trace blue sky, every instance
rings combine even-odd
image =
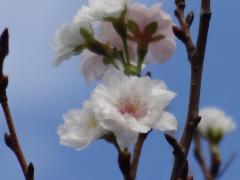
[[[10,32],[10,54],[7,59],[5,71],[9,76],[10,82],[8,90],[9,100],[19,137],[27,159],[34,162],[36,169],[36,179],[56,180],[121,180],[122,178],[117,166],[115,149],[110,145],[100,141],[93,144],[83,151],[77,151],[60,145],[56,130],[58,125],[62,123],[62,114],[71,108],[79,108],[83,101],[88,98],[95,85],[87,85],[78,70],[80,58],[76,57],[57,68],[52,67],[52,60],[54,55],[51,45],[52,37],[55,31],[62,23],[70,21],[81,5],[87,1],[75,0],[53,0],[49,1],[45,0],[38,1],[24,0],[20,1],[10,0],[2,0],[0,8],[0,32],[7,26]],[[240,25],[236,20],[240,15],[239,7],[240,1],[213,1],[213,14],[207,50],[203,81],[201,106],[216,106],[223,109],[234,118],[237,124],[240,117],[239,104],[239,98],[240,86],[237,79],[240,74],[239,69],[240,65],[239,56],[239,38]],[[179,122],[179,136],[185,119],[189,86],[189,65],[186,59],[186,52],[181,42],[177,41],[177,48],[172,60],[161,66],[150,67],[154,79],[163,79],[171,90],[179,94],[171,105],[171,110],[176,116]],[[172,159],[171,149],[160,132],[154,132],[149,137],[144,147],[138,176],[138,180],[168,179],[171,171]],[[14,156],[5,145],[1,137],[0,142],[0,179],[8,180],[23,179],[21,171]],[[239,129],[228,135],[221,144],[221,148],[224,162],[230,157],[232,153],[239,152],[239,138],[240,134]],[[230,168],[221,179],[237,179],[240,160],[238,156]],[[197,179],[203,179],[190,151],[190,169]],[[163,8],[173,15],[174,5],[173,1],[163,0]],[[2,112],[0,110],[0,135],[2,136],[7,130]],[[188,2],[187,10],[192,9],[198,14],[199,3],[194,2]],[[197,16],[192,29],[195,40],[197,31]],[[140,0],[149,5],[158,2],[154,0],[146,1]]]

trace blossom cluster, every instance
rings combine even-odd
[[[164,62],[170,58],[175,48],[175,38],[172,29],[173,23],[170,16],[161,9],[161,4],[156,4],[150,7],[146,7],[145,5],[134,3],[130,0],[89,0],[88,5],[81,8],[73,19],[71,23],[63,25],[56,34],[54,38],[54,47],[56,51],[55,64],[57,65],[68,59],[74,55],[82,54],[80,69],[86,80],[88,82],[101,79],[105,71],[112,65],[118,69],[122,69],[130,74],[139,73],[143,64],[157,63],[160,64]]]
[[[162,64],[171,58],[175,48],[175,38],[172,30],[173,22],[169,14],[162,10],[161,4],[156,4],[152,6],[148,7],[142,4],[135,3],[131,0],[89,0],[87,6],[81,7],[77,14],[70,23],[63,25],[57,32],[54,38],[54,47],[56,51],[56,56],[54,62],[57,65],[70,58],[75,55],[81,55],[80,70],[88,83],[97,80],[103,80],[93,92],[89,100],[84,102],[82,109],[73,109],[69,111],[63,116],[64,124],[60,125],[58,129],[58,133],[60,137],[61,144],[81,149],[98,139],[104,139],[110,142],[114,139],[119,149],[123,149],[127,148],[136,141],[139,133],[147,133],[154,129],[162,131],[170,131],[177,130],[177,122],[175,116],[165,110],[176,94],[169,90],[163,81],[159,80],[153,80],[148,76],[141,77],[141,71],[145,64]],[[217,128],[221,136],[226,132],[231,130],[235,126],[223,113],[213,109],[206,109],[201,112],[202,120],[198,128],[202,135],[206,137]]]
[[[170,16],[162,10],[161,5],[157,4],[150,7],[127,0],[89,0],[88,5],[81,8],[73,19],[71,23],[64,25],[56,34],[54,40],[54,46],[56,50],[55,64],[57,65],[68,59],[72,56],[81,54],[80,70],[88,83],[92,81],[102,79],[102,83],[93,91],[90,99],[84,103],[82,110],[76,109],[71,110],[64,115],[64,124],[59,126],[58,131],[60,138],[61,144],[70,146],[81,149],[97,139],[109,139],[109,135],[114,137],[120,149],[127,148],[135,142],[139,133],[147,133],[153,129],[164,131],[171,131],[177,129],[177,122],[174,116],[165,110],[168,105],[176,94],[168,90],[164,82],[159,80],[151,80],[149,76],[140,77],[143,65],[153,63],[161,64],[170,58],[175,48],[175,39],[172,30],[173,23]]]

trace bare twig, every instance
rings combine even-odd
[[[209,170],[203,154],[202,149],[200,136],[198,132],[196,132],[194,136],[194,140],[195,144],[194,153],[195,157],[198,162],[199,166],[200,166],[204,176],[206,180],[213,180],[213,178],[210,171]]]
[[[142,149],[144,142],[146,139],[149,133],[145,133],[143,134],[139,134],[137,142],[135,145],[134,151],[131,163],[131,176],[133,180],[137,179],[136,178],[137,171],[139,162]]]
[[[237,156],[237,153],[233,153],[235,154],[232,154],[225,164],[223,166],[222,170],[218,173],[217,177],[220,177],[224,175],[224,174],[229,168],[230,167]]]
[[[183,158],[181,159],[184,161],[185,161],[184,164],[181,169],[181,173],[179,175],[179,179],[183,180],[187,180],[191,177],[188,177],[188,162],[187,160],[184,160],[184,152],[181,146],[178,142],[176,138],[168,134],[165,134],[165,137],[168,143],[172,146],[173,150],[173,153],[175,157]]]
[[[21,168],[26,180],[33,180],[34,178],[34,167],[32,163],[28,165],[25,158],[21,148],[19,142],[14,125],[10,110],[8,103],[8,99],[7,96],[6,91],[8,84],[8,77],[3,74],[3,66],[5,58],[8,55],[9,51],[8,47],[9,43],[9,40],[8,29],[5,29],[0,38],[0,102],[2,106],[3,110],[5,116],[9,131],[9,134],[6,133],[4,137],[6,145],[13,151],[16,156],[21,167]]]
[[[134,180],[131,176],[131,154],[126,150],[122,151],[124,152],[119,152],[118,161],[119,167],[124,177],[124,180]]]
[[[180,145],[184,152],[184,156],[182,157],[175,156],[175,158],[171,178],[171,180],[177,180],[186,161],[195,130],[200,120],[199,113],[199,106],[201,85],[203,65],[206,46],[208,33],[209,23],[211,18],[210,5],[210,0],[201,0],[201,11],[199,29],[197,42],[195,47],[191,38],[190,31],[190,27],[192,23],[194,17],[193,12],[188,13],[186,19],[184,14],[185,4],[186,6],[185,0],[175,0],[176,7],[175,14],[179,22],[180,27],[172,27],[175,34],[185,45],[187,50],[188,56],[189,61],[191,65],[191,75],[190,92],[187,118],[183,134],[180,141]]]
[[[174,151],[173,152],[174,156],[180,157],[184,158],[184,153],[182,148],[178,142],[177,139],[176,139],[172,136],[168,134],[165,134],[165,137],[168,142],[172,147]]]

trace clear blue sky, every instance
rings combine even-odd
[[[54,55],[51,45],[52,37],[55,31],[62,23],[70,21],[77,10],[86,1],[76,0],[43,0],[39,1],[25,0],[20,1],[10,0],[1,0],[0,11],[0,32],[7,26],[10,31],[10,51],[4,71],[9,75],[10,81],[8,92],[10,104],[20,140],[27,159],[34,162],[36,169],[36,180],[121,180],[122,178],[117,165],[115,149],[110,145],[100,141],[92,145],[84,151],[77,151],[60,145],[56,132],[57,126],[63,122],[61,115],[71,108],[79,108],[83,101],[88,98],[95,85],[87,85],[78,71],[80,58],[77,57],[57,68],[52,67],[52,59]],[[233,0],[229,1],[213,1],[213,16],[211,26],[204,73],[201,104],[203,106],[213,105],[223,109],[234,118],[237,124],[240,117],[239,105],[240,87],[238,78],[240,74],[239,45],[240,24],[237,23],[240,16],[239,6],[240,2]],[[171,106],[171,110],[176,116],[179,122],[180,134],[186,114],[189,85],[189,66],[186,59],[186,53],[182,44],[178,41],[176,51],[171,61],[161,66],[152,67],[153,73],[153,78],[159,78],[165,80],[170,89],[179,94]],[[138,180],[169,180],[172,162],[171,149],[163,137],[163,133],[154,132],[149,137],[144,147],[138,176]],[[5,145],[2,138],[0,138],[0,179],[8,180],[23,179],[22,173],[13,154]],[[224,162],[233,152],[239,152],[239,141],[240,133],[239,128],[234,132],[229,134],[221,145]],[[222,178],[228,180],[238,178],[240,161],[238,156],[231,167]],[[190,160],[191,173],[195,174],[197,180],[203,179],[190,152]],[[164,9],[173,15],[174,5],[173,1],[164,0]],[[0,137],[7,131],[2,112],[0,110]],[[189,1],[188,6],[198,14],[199,3]],[[196,35],[198,16],[191,32]],[[154,0],[149,0],[144,3],[151,4],[158,2]]]

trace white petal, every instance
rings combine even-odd
[[[161,131],[173,131],[177,130],[177,128],[178,124],[176,119],[175,116],[174,117],[171,113],[165,112],[164,112],[160,118],[160,120],[155,124],[153,128],[156,129],[160,130]]]
[[[103,76],[105,72],[109,67],[103,63],[103,57],[99,55],[94,54],[88,51],[86,51],[82,54],[82,58],[80,66],[80,70],[81,72],[84,76],[88,84],[95,80],[100,80]]]
[[[236,127],[236,125],[231,117],[227,116],[223,111],[217,108],[212,107],[208,107],[203,109],[200,111],[201,120],[198,126],[199,131],[200,131],[204,136],[209,128],[216,129],[220,129],[223,133],[227,133],[235,129]]]
[[[91,111],[91,110],[86,107],[82,110],[74,109],[70,111],[63,115],[64,120],[64,124],[60,125],[58,128],[58,134],[60,137],[60,142],[61,144],[79,149],[83,149],[84,148],[94,141],[103,136],[106,132],[106,131],[99,126],[94,120],[94,116]]]

